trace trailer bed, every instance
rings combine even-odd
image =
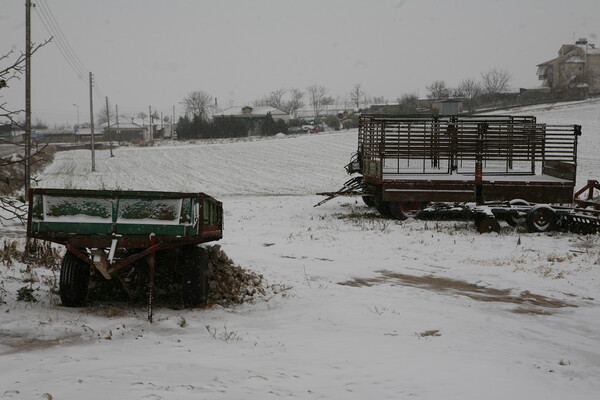
[[[361,115],[359,122],[358,155],[347,167],[348,172],[360,172],[365,186],[365,192],[382,203],[438,202],[473,201],[500,201],[522,198],[532,202],[557,203],[568,203],[572,201],[575,182],[577,161],[577,137],[582,133],[578,125],[549,125],[537,123],[535,117],[489,116],[415,117],[375,115]]]
[[[222,235],[222,220],[221,203],[203,193],[191,193],[144,191],[73,190],[69,189],[38,189],[30,189],[28,228],[28,237],[46,240],[75,247],[99,248],[112,246],[113,240],[117,239],[117,247],[130,248],[140,248],[149,247],[151,242],[150,234],[156,236],[161,243],[199,243],[220,239]]]

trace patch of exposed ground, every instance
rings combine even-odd
[[[15,354],[13,353],[25,352],[49,348],[54,346],[81,340],[81,338],[76,336],[47,339],[38,339],[34,337],[28,337],[23,335],[4,333],[0,331],[0,355]],[[2,345],[7,347],[3,348],[2,349]]]
[[[499,302],[519,305],[512,311],[516,313],[538,314],[543,315],[552,314],[552,310],[568,307],[578,307],[571,303],[526,291],[516,294],[510,289],[497,289],[478,285],[464,281],[430,275],[420,276],[411,275],[382,270],[377,272],[381,275],[373,278],[355,278],[338,284],[355,287],[370,286],[387,283],[430,290],[439,293],[466,296],[474,300],[485,302]]]

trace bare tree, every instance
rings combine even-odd
[[[9,87],[10,81],[15,80],[20,80],[25,70],[26,64],[26,55],[23,53],[15,57],[15,52],[12,50],[0,56],[0,90]],[[7,103],[2,101],[2,96],[0,96],[0,117],[8,120],[13,125],[23,128],[22,124],[19,124],[15,119],[23,110],[13,110],[9,108]],[[51,41],[51,38],[40,44],[36,45],[32,44],[31,55],[32,56],[42,47]]]
[[[285,88],[281,88],[277,90],[270,93],[270,106],[280,110],[283,110],[284,107],[283,98],[287,91]]]
[[[98,113],[96,118],[99,125],[110,121],[114,118],[112,113],[110,104],[108,105],[108,109],[106,103],[102,103],[102,107]]]
[[[327,102],[330,98],[326,95],[328,94],[328,89],[323,86],[321,86],[314,84],[307,87],[307,91],[309,99],[309,103],[312,107],[314,116],[317,121],[319,121],[322,113]]]
[[[398,114],[416,114],[418,111],[418,97],[416,93],[411,93],[407,94],[404,94],[397,99],[398,105]]]
[[[468,78],[463,80],[459,82],[457,89],[456,87],[455,95],[458,97],[466,97],[470,99],[480,94],[482,89],[480,84],[474,79]]]
[[[511,74],[506,70],[499,70],[495,68],[491,68],[482,74],[482,83],[483,89],[485,93],[492,94],[496,94],[501,93],[507,90],[512,80]]]
[[[427,98],[432,99],[439,99],[448,98],[450,95],[450,90],[444,81],[440,80],[437,80],[425,88],[428,90]]]
[[[209,107],[212,103],[212,96],[207,93],[203,91],[192,91],[185,97],[183,102],[185,106],[186,113],[190,113],[193,116],[197,116],[204,120],[209,120]]]
[[[285,95],[287,90],[283,88],[277,90],[270,93],[269,95],[265,96],[261,99],[254,101],[253,104],[255,106],[269,106],[280,110],[284,110],[285,106],[283,99],[284,95]]]
[[[290,100],[285,104],[285,110],[289,114],[293,116],[293,118],[297,118],[297,112],[300,108],[304,107],[304,103],[302,101],[303,96],[304,98],[304,93],[300,89],[294,88],[289,89],[290,96]]]
[[[352,104],[355,108],[357,110],[360,108],[361,100],[364,99],[365,95],[364,91],[363,91],[360,83],[356,83],[353,87],[349,94],[350,96],[350,100]]]
[[[0,211],[0,224],[4,221],[17,220],[25,222],[27,215],[27,205],[23,199],[16,199],[9,196],[14,192],[24,187],[25,179],[24,173],[25,157],[20,155],[0,157]],[[20,80],[25,70],[27,58],[24,53],[15,56],[15,52],[12,50],[0,56],[0,90],[10,87],[10,82],[14,80]],[[24,129],[24,123],[16,118],[25,110],[19,109],[12,109],[7,102],[3,101],[3,96],[0,94],[0,120],[7,120],[9,124]],[[37,156],[44,150],[46,146],[45,146],[30,153],[29,166],[35,165]],[[32,44],[30,54],[32,56],[42,47],[51,41],[51,38],[38,45]],[[1,139],[0,142],[6,141]]]

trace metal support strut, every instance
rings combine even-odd
[[[156,243],[156,235],[152,234],[150,236],[151,240],[152,250],[150,253],[150,264],[149,285],[149,289],[148,312],[148,320],[151,324],[153,321],[153,290],[154,282],[155,260],[155,251],[154,247]]]

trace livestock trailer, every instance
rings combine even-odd
[[[350,181],[354,188],[359,187],[366,203],[377,208],[382,213],[404,220],[410,210],[418,210],[431,202],[474,202],[505,201],[520,199],[534,203],[572,203],[577,170],[577,142],[581,132],[580,125],[553,125],[537,123],[534,116],[484,116],[412,117],[369,114],[359,117],[358,148],[351,161],[346,167],[348,173],[360,173],[361,177]]]

